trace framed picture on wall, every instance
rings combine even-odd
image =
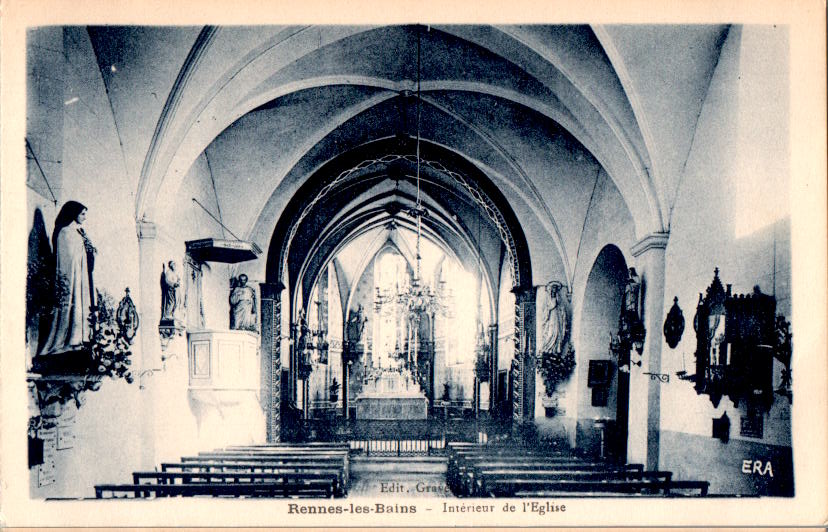
[[[605,386],[597,386],[591,388],[591,405],[597,407],[606,407],[608,404],[608,388]]]
[[[610,385],[611,375],[611,361],[607,360],[589,360],[588,379],[588,387],[604,387]]]

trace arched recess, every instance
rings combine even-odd
[[[626,361],[614,359],[609,350],[610,337],[617,332],[625,284],[628,276],[627,264],[621,250],[616,246],[610,243],[602,249],[596,258],[586,282],[581,313],[576,366],[578,385],[575,389],[578,395],[576,446],[596,455],[602,454],[622,459],[626,457],[629,403],[629,354]],[[588,381],[590,364],[609,364],[609,378],[606,384],[601,385]],[[609,420],[607,432],[603,440],[604,449],[601,449],[602,439],[594,420]],[[626,370],[618,369],[626,363]]]

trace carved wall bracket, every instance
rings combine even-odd
[[[159,333],[162,351],[166,351],[170,343],[175,336],[182,336],[186,328],[177,320],[164,320],[162,319],[159,324]]]
[[[101,386],[103,375],[55,375],[47,376],[31,373],[26,377],[30,384],[30,390],[37,405],[40,413],[43,428],[49,428],[55,425],[67,403],[73,400],[78,409],[84,402],[83,392],[88,391],[97,391]]]
[[[670,379],[669,374],[656,373],[646,372],[642,372],[643,375],[649,375],[651,381],[659,381],[663,383],[668,383]]]

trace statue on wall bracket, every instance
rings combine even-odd
[[[305,381],[310,375],[313,369],[311,357],[311,341],[310,336],[311,332],[307,321],[305,309],[300,309],[296,327],[296,359],[298,363],[298,375],[299,379]]]
[[[248,276],[245,274],[241,274],[236,278],[231,278],[231,289],[229,298],[230,308],[230,330],[238,330],[257,331],[257,301],[255,289],[248,285]]]
[[[351,310],[347,327],[347,332],[348,340],[351,344],[353,348],[362,344],[364,335],[365,325],[367,321],[362,305],[360,304],[356,310]]]
[[[553,281],[544,286],[546,295],[541,304],[541,341],[539,345],[540,357],[539,369],[544,381],[547,396],[551,398],[559,386],[570,378],[575,366],[575,355],[569,337],[569,314],[567,306],[567,297],[563,291],[564,285],[557,281]]]
[[[169,260],[166,265],[162,264],[162,271],[160,279],[161,289],[161,317],[159,325],[159,332],[162,350],[166,350],[173,337],[177,335],[182,336],[185,328],[178,316],[181,306],[181,278],[177,271],[175,260]]]
[[[94,266],[94,258],[97,251],[88,237],[83,227],[87,214],[87,208],[78,201],[68,201],[63,206],[57,216],[52,236],[55,263],[54,293],[52,319],[47,338],[38,355],[44,357],[85,350],[85,344],[91,340],[90,316],[95,303],[92,273]]]
[[[76,201],[67,201],[57,215],[52,235],[53,257],[46,243],[44,250],[46,263],[54,266],[53,277],[47,285],[27,285],[27,299],[36,295],[43,298],[42,307],[50,310],[49,329],[38,340],[40,347],[33,359],[27,376],[32,402],[32,419],[36,417],[47,426],[56,421],[63,411],[64,406],[71,401],[79,408],[83,402],[85,392],[99,390],[105,377],[133,382],[131,345],[135,339],[139,317],[127,288],[116,312],[112,297],[103,290],[95,290],[92,276],[97,250],[83,227],[87,217],[87,207]],[[52,293],[42,290],[43,286],[50,287]],[[41,225],[40,230],[45,234],[45,227]],[[42,267],[41,272],[49,271]]]
[[[619,336],[624,346],[629,345],[634,348],[640,356],[643,352],[643,348],[646,332],[641,316],[641,280],[634,267],[630,267],[624,290],[622,311],[619,323]]]

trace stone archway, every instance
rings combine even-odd
[[[296,378],[295,369],[296,363],[292,363],[288,383],[282,383],[281,357],[289,355],[292,362],[296,361],[295,356],[282,340],[285,315],[294,316],[299,310],[290,308],[296,300],[296,291],[301,289],[301,279],[291,279],[291,246],[303,221],[311,214],[312,209],[356,171],[371,165],[402,160],[417,163],[417,156],[393,153],[360,162],[326,179],[318,180],[293,197],[274,231],[268,254],[266,277],[267,282],[262,284],[262,356],[271,360],[268,378],[270,413],[268,417],[268,441],[279,441],[281,429],[282,388],[286,384],[293,388]],[[515,296],[515,333],[514,338],[517,368],[513,397],[513,421],[519,425],[533,416],[535,387],[535,290],[532,284],[531,265],[526,239],[507,201],[486,176],[469,164],[462,165],[462,171],[457,171],[439,160],[420,158],[419,163],[441,174],[471,198],[483,217],[494,227],[504,249],[505,261],[515,281],[512,291]]]

